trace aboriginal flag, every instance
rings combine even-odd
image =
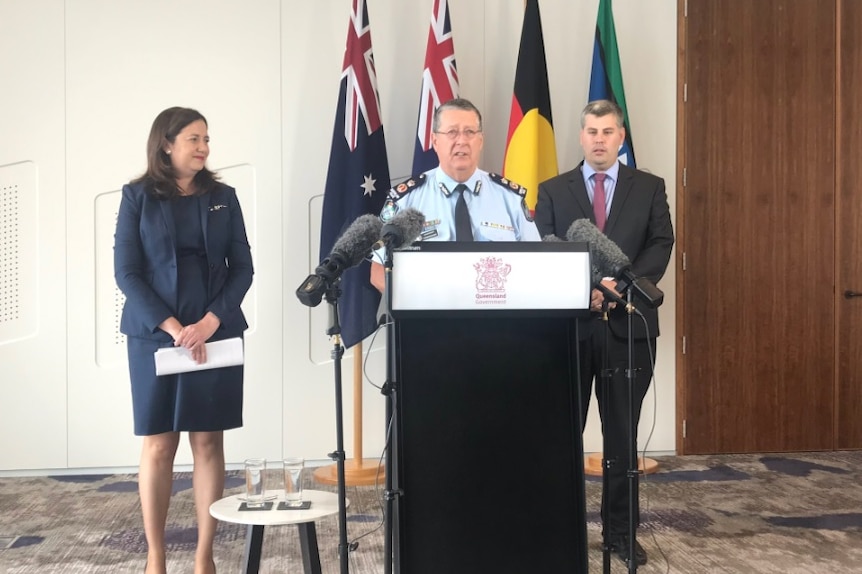
[[[527,0],[518,57],[504,162],[503,175],[525,187],[527,191],[526,202],[531,211],[535,208],[539,183],[557,175],[558,169],[542,29],[538,0]]]

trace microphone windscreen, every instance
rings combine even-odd
[[[409,207],[395,214],[390,222],[383,226],[382,233],[382,237],[388,241],[390,248],[397,248],[410,245],[418,238],[424,228],[425,220],[424,214],[415,208]]]
[[[565,242],[565,240],[553,234],[550,234],[543,237],[542,236],[542,241],[550,243],[555,242]]]
[[[382,224],[377,215],[366,214],[357,218],[336,241],[332,249],[332,254],[341,256],[345,263],[345,268],[349,268],[359,264],[367,255],[372,246],[380,235]]]
[[[585,218],[575,220],[568,230],[566,236],[569,241],[589,243],[595,266],[605,275],[615,277],[624,269],[630,266],[630,260],[617,245],[600,231],[592,222]]]

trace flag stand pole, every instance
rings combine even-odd
[[[362,414],[363,410],[362,389],[362,368],[363,344],[360,340],[352,349],[354,355],[353,368],[353,378],[354,402],[353,406],[354,422],[353,458],[346,460],[344,464],[345,484],[349,486],[366,486],[380,484],[385,478],[385,472],[378,459],[363,459],[363,453]],[[333,464],[316,468],[313,474],[315,479],[318,483],[332,485],[338,484],[337,465]]]

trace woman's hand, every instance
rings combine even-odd
[[[212,312],[208,312],[202,319],[195,323],[186,326],[181,329],[179,336],[175,337],[175,346],[181,346],[188,349],[193,359],[196,363],[201,364],[206,362],[206,350],[205,343],[213,335],[220,325],[220,320]]]
[[[176,340],[182,330],[183,326],[176,318],[172,316],[162,322],[159,326],[160,329],[170,335],[172,339]]]

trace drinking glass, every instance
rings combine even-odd
[[[284,500],[288,506],[300,506],[302,503],[302,473],[304,466],[304,458],[292,457],[283,459],[284,485]]]
[[[266,460],[259,458],[245,460],[246,494],[246,503],[248,508],[262,508],[265,504],[266,487],[265,483],[266,467]]]

